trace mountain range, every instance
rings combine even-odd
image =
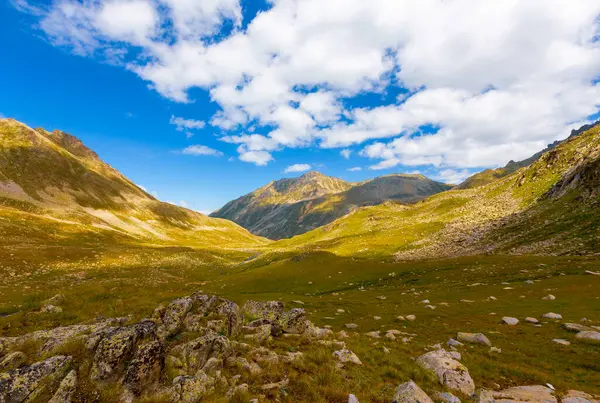
[[[421,175],[397,174],[388,175],[357,183],[351,183],[316,172],[309,172],[299,177],[274,181],[254,191],[228,203],[222,208],[211,214],[211,216],[232,220],[254,234],[271,239],[289,238],[310,231],[351,213],[362,207],[376,205],[391,201],[403,203],[414,203],[431,195],[451,189],[452,186],[433,181]]]

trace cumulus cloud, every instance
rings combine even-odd
[[[185,155],[202,156],[215,156],[219,157],[224,155],[222,152],[204,145],[193,145],[187,147],[180,152]]]
[[[188,119],[183,118],[172,115],[170,119],[170,124],[175,125],[177,130],[180,131],[199,129],[205,128],[205,122],[200,120]],[[189,134],[188,137],[192,137]]]
[[[361,144],[360,155],[373,160],[370,169],[387,169],[400,165],[430,165],[440,172],[501,165],[510,159],[525,158],[584,122],[600,109],[600,58],[599,25],[600,3],[596,0],[572,0],[566,8],[564,0],[545,0],[484,2],[476,0],[369,0],[276,0],[245,24],[240,0],[61,0],[41,9],[24,0],[12,0],[19,9],[39,17],[39,26],[54,45],[64,46],[81,55],[102,55],[134,72],[160,94],[176,102],[191,102],[189,89],[200,88],[220,109],[213,115],[202,118],[224,131],[221,140],[238,145],[239,160],[264,165],[273,160],[273,154],[291,147],[343,148]],[[402,94],[390,102],[380,95],[394,89]]]
[[[284,171],[284,173],[296,173],[309,171],[311,169],[311,165],[309,164],[293,164],[295,165],[288,166]]]

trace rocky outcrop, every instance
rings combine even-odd
[[[58,389],[48,403],[70,403],[74,401],[73,396],[76,390],[78,381],[77,374],[76,370],[71,370],[65,378],[61,382]]]
[[[480,403],[558,403],[557,399],[553,394],[553,390],[545,386],[536,385],[532,386],[523,386],[515,387],[499,391],[492,391],[484,390],[480,391],[477,402]]]
[[[440,384],[451,390],[467,395],[473,394],[475,390],[475,386],[467,368],[455,359],[449,353],[442,349],[438,349],[425,354],[421,356],[417,359],[417,364],[426,370],[436,375]]]

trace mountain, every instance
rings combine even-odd
[[[413,203],[433,194],[448,190],[451,186],[430,180],[422,175],[413,175],[399,174],[389,175],[358,183],[351,183],[316,172],[308,172],[300,177],[275,181],[248,194],[228,203],[210,216],[232,220],[254,234],[273,239],[289,238],[327,224],[364,206],[378,205],[387,201],[395,201],[405,203]]]
[[[232,222],[207,217],[191,210],[159,201],[100,159],[97,154],[88,148],[76,137],[58,130],[50,132],[40,128],[34,129],[12,119],[0,119],[0,233],[4,241],[12,240],[27,242],[34,241],[81,241],[88,239],[168,243],[177,243],[184,241],[188,244],[203,246],[219,244],[230,246],[258,245],[265,242]]]
[[[493,253],[514,254],[572,254],[591,255],[600,253],[600,196],[600,125],[585,127],[568,139],[543,153],[530,165],[475,188],[458,188],[434,195],[414,205],[402,205],[390,203],[364,208],[351,215],[339,219],[327,225],[289,240],[282,240],[272,245],[273,250],[327,251],[343,256],[375,257],[385,255],[392,255],[401,260],[425,259]]]
[[[489,183],[496,179],[504,177],[516,171],[521,168],[528,166],[539,159],[543,154],[555,148],[563,142],[578,136],[600,124],[600,119],[594,123],[582,126],[578,129],[573,129],[567,139],[550,143],[545,149],[522,161],[509,161],[505,167],[494,169],[488,169],[473,175],[457,186],[457,188],[464,189],[476,187]]]

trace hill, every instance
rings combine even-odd
[[[596,125],[543,153],[533,164],[477,188],[455,189],[432,196],[412,206],[389,203],[363,209],[320,228],[289,240],[279,241],[273,248],[330,251],[341,255],[366,256],[395,255],[397,259],[424,259],[490,253],[547,254],[579,254],[588,255],[600,252],[597,240],[600,235],[600,217],[597,213],[599,205],[598,195],[600,170],[600,125]]]
[[[450,189],[451,186],[433,181],[421,175],[396,174],[384,176],[358,183],[350,183],[315,172],[310,172],[297,178],[287,179],[272,182],[257,190],[228,203],[222,208],[215,212],[211,216],[232,220],[255,234],[272,239],[288,238],[311,230],[327,224],[338,218],[353,212],[361,207],[381,204],[387,201],[395,201],[405,203],[414,203],[430,195]]]
[[[125,242],[174,243],[185,241],[186,245],[207,246],[211,245],[244,246],[258,245],[265,242],[230,221],[210,218],[191,210],[159,201],[107,164],[75,137],[61,131],[49,132],[43,129],[33,129],[12,119],[0,119],[0,219],[0,231],[2,243],[11,244],[38,242],[82,242],[86,240]]]

